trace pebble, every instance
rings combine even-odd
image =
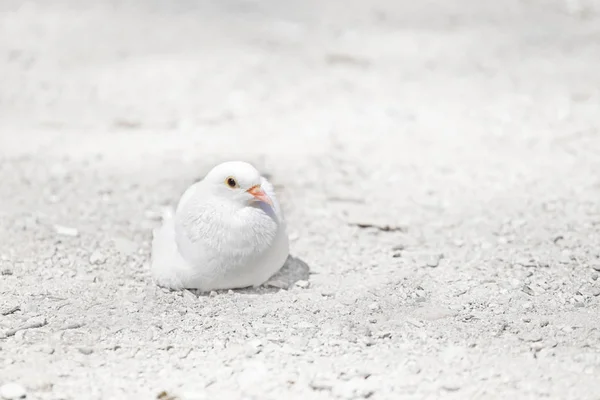
[[[75,237],[79,236],[79,233],[77,229],[60,225],[55,225],[54,227],[57,234],[65,236]]]
[[[426,261],[426,266],[431,268],[435,268],[438,267],[441,260],[444,257],[443,254],[436,254],[432,256]]]
[[[392,338],[392,333],[390,332],[382,332],[378,334],[377,337],[381,339],[387,339]]]
[[[257,349],[263,347],[262,341],[260,339],[257,339],[250,341],[249,344],[251,347]]]
[[[522,308],[526,310],[530,310],[533,309],[533,304],[530,302],[526,302],[522,304]]]
[[[162,214],[163,213],[152,210],[145,210],[144,215],[147,219],[157,221],[161,221],[162,219]]]
[[[549,325],[549,321],[548,320],[544,320],[540,322],[540,326],[543,327],[547,326]]]
[[[26,391],[24,387],[16,383],[7,383],[0,387],[0,397],[7,400],[21,399],[26,397]]]
[[[567,250],[569,249],[564,249],[561,253],[559,260],[560,263],[568,264],[572,262],[571,254],[572,256],[571,251]]]
[[[90,255],[89,260],[90,264],[96,265],[100,265],[105,263],[107,259],[107,257],[99,251],[97,250],[96,250]]]
[[[416,361],[412,360],[410,360],[406,362],[406,368],[410,373],[415,374],[415,375],[420,373],[422,370],[421,368]]]
[[[92,349],[88,347],[82,347],[78,349],[80,353],[84,354],[85,355],[89,355],[93,353],[93,349]]]
[[[573,327],[569,326],[567,326],[565,325],[560,328],[562,332],[568,333],[572,332],[574,330]]]
[[[522,291],[528,295],[530,296],[534,296],[534,293],[530,286],[525,285],[522,287]]]
[[[375,311],[379,309],[380,308],[378,304],[377,303],[373,303],[368,306],[368,307],[371,311]]]
[[[446,391],[453,392],[460,390],[461,386],[459,384],[455,383],[447,383],[443,385],[442,384],[442,389]]]
[[[197,298],[192,292],[188,290],[184,290],[183,293],[183,298],[185,302],[189,304],[193,304],[197,302],[198,299]]]
[[[333,383],[331,381],[327,380],[319,379],[314,379],[309,385],[313,390],[320,391],[331,391],[333,387]]]
[[[535,342],[531,344],[531,349],[536,352],[538,352],[542,350],[545,346],[541,341],[539,342]]]
[[[542,341],[542,339],[543,339],[541,335],[534,333],[530,334],[527,334],[522,337],[522,340],[534,343]]]
[[[600,296],[600,288],[594,288],[591,293],[592,293],[592,295],[596,297],[599,296]]]
[[[54,354],[55,350],[54,348],[46,346],[45,346],[41,348],[40,347],[40,351],[46,354],[50,355]]]
[[[520,265],[524,267],[535,267],[537,266],[537,262],[535,259],[527,258],[518,258],[520,259],[516,260],[516,264]]]
[[[297,287],[305,289],[309,287],[310,285],[310,283],[308,281],[304,280],[300,280],[295,283],[295,284]]]
[[[591,265],[592,269],[594,269],[596,271],[600,272],[600,263],[595,264]]]

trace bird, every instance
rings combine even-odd
[[[153,280],[158,286],[174,290],[193,289],[203,292],[228,289],[237,289],[260,286],[281,269],[289,255],[289,243],[284,216],[273,186],[252,164],[241,161],[227,161],[214,166],[203,179],[196,182],[183,192],[175,209],[167,208],[163,214],[161,226],[153,230],[151,258],[151,272]]]

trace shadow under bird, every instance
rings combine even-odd
[[[175,211],[169,209],[163,216],[162,225],[153,231],[151,270],[154,281],[160,286],[175,289],[195,289],[203,291],[261,286],[284,265],[289,253],[289,243],[283,214],[276,197],[273,185],[250,164],[239,161],[231,161],[217,165],[200,181],[190,186],[181,197]]]

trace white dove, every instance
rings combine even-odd
[[[175,289],[197,289],[204,291],[261,286],[284,265],[289,253],[289,245],[284,218],[272,185],[250,164],[238,161],[231,161],[217,165],[200,181],[192,185],[184,192],[174,213],[169,210],[163,217],[162,226],[153,231],[151,270],[154,281],[160,286]]]

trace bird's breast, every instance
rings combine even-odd
[[[234,263],[242,262],[252,258],[257,258],[269,250],[275,240],[280,228],[277,220],[260,208],[254,207],[246,207],[239,209],[228,209],[224,207],[196,207],[192,206],[181,209],[176,218],[176,239],[182,255],[191,257],[197,262],[204,260],[221,260],[226,259]]]

